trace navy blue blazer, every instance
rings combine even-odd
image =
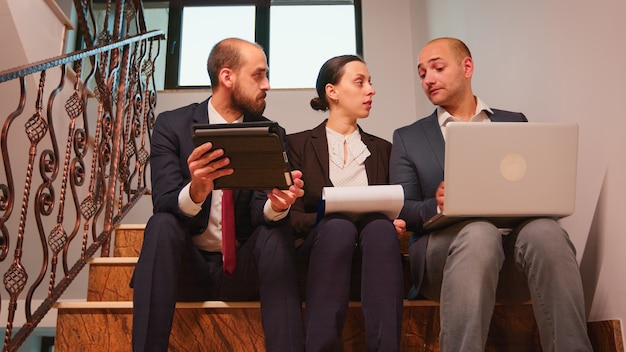
[[[210,119],[208,115],[208,99],[200,103],[195,103],[173,110],[161,113],[156,120],[152,134],[150,159],[152,190],[153,212],[166,212],[174,214],[182,219],[191,236],[199,235],[207,229],[211,202],[210,194],[203,204],[202,209],[196,216],[190,217],[180,212],[178,204],[178,196],[181,190],[191,179],[187,163],[187,159],[195,147],[192,141],[193,125],[199,123],[209,123]],[[236,234],[238,240],[242,243],[251,235],[255,227],[265,222],[263,215],[263,208],[267,198],[265,191],[234,191],[235,204]],[[244,115],[244,122],[259,121],[269,121],[264,116],[252,116]],[[286,145],[286,136],[283,141]]]
[[[407,222],[407,230],[413,232],[411,243],[422,247],[418,250],[422,255],[417,259],[424,263],[425,259],[428,232],[423,228],[423,223],[437,213],[437,203],[434,195],[440,183],[444,178],[444,161],[445,143],[437,117],[437,110],[432,114],[409,125],[395,130],[393,136],[393,145],[390,160],[390,183],[395,184],[401,184],[404,190],[405,202],[399,217]],[[521,113],[492,109],[493,114],[488,113],[490,120],[494,122],[527,122],[526,117]],[[421,281],[416,283],[418,289]]]
[[[290,163],[293,169],[297,169],[303,172],[304,187],[305,193],[303,197],[296,200],[290,211],[291,222],[297,237],[305,237],[314,226],[317,213],[318,204],[321,197],[322,188],[333,186],[329,176],[329,163],[328,144],[326,132],[326,120],[313,129],[291,134],[288,137],[290,151],[289,156]],[[369,185],[389,184],[389,175],[388,171],[391,146],[390,142],[373,135],[366,133],[359,127],[361,139],[370,151],[371,155],[364,161]]]

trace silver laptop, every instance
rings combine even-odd
[[[451,123],[447,125],[444,173],[445,190],[444,211],[425,223],[424,228],[431,230],[470,218],[488,218],[501,227],[510,227],[528,218],[537,217],[561,218],[573,214],[575,207],[575,199],[578,149],[578,125],[573,123],[521,122],[500,123]]]

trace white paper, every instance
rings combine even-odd
[[[322,198],[325,202],[325,214],[336,213],[343,213],[348,215],[357,216],[361,214],[376,212],[381,213],[392,219],[397,218],[404,203],[404,193],[401,185],[374,185],[372,186],[342,187],[324,187],[322,191]]]

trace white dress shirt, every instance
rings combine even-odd
[[[470,118],[469,122],[491,122],[486,112],[493,113],[492,111],[480,98],[476,97],[477,103],[475,114],[474,116]],[[446,139],[446,125],[451,122],[461,122],[461,120],[453,116],[442,107],[437,107],[437,114],[439,123],[444,140]]]
[[[329,159],[330,163],[329,168],[329,177],[334,186],[368,186],[368,180],[364,162],[371,154],[366,145],[362,142],[359,130],[357,129],[349,135],[345,136],[327,127],[326,130],[328,143]],[[344,144],[348,153],[347,158],[344,154]]]

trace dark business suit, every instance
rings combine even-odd
[[[131,284],[134,288],[133,351],[166,351],[176,301],[229,300],[260,300],[267,351],[297,351],[302,349],[301,307],[295,265],[295,252],[293,246],[293,235],[287,220],[267,224],[263,216],[263,208],[268,196],[262,191],[234,191],[236,231],[238,243],[236,269],[232,276],[223,275],[221,253],[201,251],[194,246],[191,238],[204,232],[207,227],[211,205],[211,195],[205,200],[199,213],[190,217],[180,211],[178,201],[180,190],[191,181],[187,159],[194,148],[191,137],[193,123],[209,123],[208,100],[160,114],[155,123],[151,144],[151,169],[153,213],[146,226],[143,245]],[[266,120],[262,117],[244,116],[244,122]]]
[[[325,122],[315,128],[288,136],[290,151],[289,157],[293,168],[302,170],[303,174],[305,195],[294,203],[290,211],[291,221],[297,236],[306,238],[297,251],[308,266],[306,292],[305,342],[307,351],[342,351],[340,339],[347,312],[351,283],[362,283],[359,287],[366,328],[367,351],[397,351],[399,347],[403,297],[401,260],[397,235],[391,221],[382,214],[369,214],[355,223],[343,214],[332,214],[325,217],[315,226],[317,209],[323,187],[333,186],[329,176],[329,158]],[[360,130],[361,138],[371,154],[364,162],[369,185],[388,184],[388,165],[391,146],[389,142]]]
[[[404,187],[405,203],[400,215],[407,223],[407,229],[414,232],[409,249],[412,275],[417,292],[423,296],[441,301],[441,322],[440,347],[442,351],[484,351],[493,308],[496,302],[506,303],[519,302],[531,299],[544,351],[590,351],[591,347],[587,338],[582,284],[573,246],[567,234],[555,220],[542,218],[528,220],[517,226],[504,236],[495,225],[484,219],[461,222],[430,233],[423,228],[424,222],[437,213],[436,191],[444,176],[444,141],[435,111],[432,115],[394,132],[390,166],[390,179],[392,184],[400,184]],[[492,109],[494,114],[487,113],[492,122],[527,122],[524,114]]]

